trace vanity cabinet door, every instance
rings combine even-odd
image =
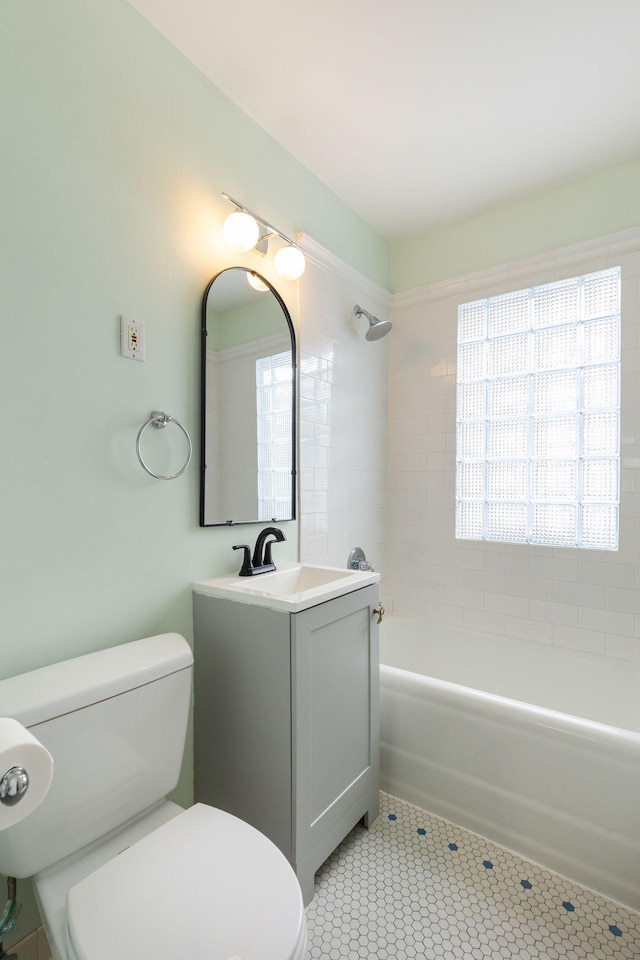
[[[379,725],[378,699],[379,683],[379,652],[377,616],[372,613],[378,598],[377,586],[370,586],[292,616],[293,735],[293,783],[295,855],[299,878],[304,873],[303,864],[307,860],[315,870],[362,817],[374,819],[377,814],[379,762],[378,753]]]

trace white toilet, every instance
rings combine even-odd
[[[19,878],[33,877],[36,895],[55,960],[254,960],[303,960],[306,942],[305,917],[299,883],[289,863],[271,841],[243,821],[201,803],[185,810],[165,798],[178,781],[187,727],[193,657],[184,637],[167,633],[77,658],[0,682],[0,714],[20,721],[50,751],[54,760],[54,778],[48,795],[32,814],[13,827],[0,832],[0,873]]]

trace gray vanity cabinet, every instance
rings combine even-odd
[[[195,800],[217,806],[244,819],[270,837],[289,859],[297,874],[306,904],[313,897],[314,873],[361,818],[367,826],[377,817],[379,806],[378,713],[379,657],[377,617],[373,612],[378,600],[377,586],[368,586],[294,614],[255,605],[194,593],[195,655]]]

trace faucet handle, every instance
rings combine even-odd
[[[240,549],[244,551],[242,567],[239,572],[239,576],[251,576],[253,571],[251,560],[251,551],[249,545],[245,544],[233,545],[233,550],[238,550]]]
[[[361,571],[373,571],[374,569],[372,564],[366,560],[365,553],[361,547],[354,547],[349,555],[346,568]]]

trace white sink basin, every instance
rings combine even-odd
[[[269,574],[259,575],[253,578],[253,584],[246,583],[242,586],[273,596],[288,596],[302,592],[342,580],[348,575],[348,571],[329,568],[314,567],[309,565],[299,565],[290,569],[278,570]],[[250,578],[242,578],[246,581]]]
[[[274,609],[285,610],[294,613],[377,582],[381,579],[379,573],[301,564],[281,564],[275,572],[242,578],[235,574],[195,583],[193,588],[195,592],[236,601],[260,605]]]

